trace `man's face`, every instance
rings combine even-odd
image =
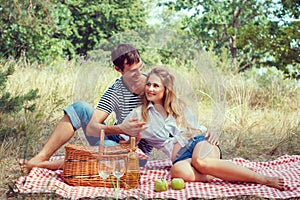
[[[132,64],[133,65],[129,65],[125,64],[124,67],[124,69],[122,73],[121,71],[123,78],[124,78],[131,81],[137,81],[141,78],[142,72],[142,68],[143,64],[141,60],[140,61],[140,62]]]

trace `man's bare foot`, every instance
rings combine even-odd
[[[31,170],[33,166],[32,166],[28,160],[24,159],[20,159],[19,162],[19,166],[22,172],[26,174],[28,174]]]
[[[43,167],[40,165],[44,165],[42,163],[49,160],[49,158],[44,156],[45,155],[39,154],[33,157],[29,160],[25,159],[21,159],[19,160],[19,164],[20,168],[23,173],[28,174],[34,166],[35,167]]]
[[[22,172],[28,174],[31,170],[33,167],[37,167],[44,168],[52,170],[62,169],[64,163],[64,159],[60,159],[51,161],[47,160],[40,160],[37,158],[33,158],[29,161],[25,159],[20,159],[19,164],[20,168]]]
[[[35,167],[40,167],[42,163],[48,160],[49,159],[42,158],[41,156],[37,155],[36,156],[30,159],[31,160],[21,159],[19,160],[19,164],[20,168],[23,173],[28,174],[34,166]]]
[[[284,190],[284,179],[279,177],[268,177],[270,176],[266,177],[266,181],[265,185],[267,185],[267,186],[275,188],[280,190]]]

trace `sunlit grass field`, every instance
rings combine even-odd
[[[254,70],[242,74],[232,73],[222,70],[215,70],[206,62],[188,68],[181,66],[169,66],[174,72],[178,81],[177,87],[179,96],[184,99],[198,118],[201,123],[209,128],[218,130],[220,134],[220,144],[224,158],[242,157],[254,161],[268,161],[285,154],[293,155],[300,154],[299,144],[300,140],[300,90],[295,81],[281,78],[281,74],[274,69],[261,74]],[[15,182],[22,174],[19,169],[18,162],[19,158],[30,158],[37,153],[49,137],[57,122],[63,114],[63,108],[77,100],[85,100],[95,107],[103,93],[114,81],[120,75],[110,66],[102,66],[98,63],[90,61],[82,62],[63,61],[58,64],[43,66],[35,64],[28,64],[22,61],[16,62],[10,61],[0,67],[4,68],[10,65],[14,65],[16,71],[10,78],[6,89],[15,95],[25,93],[31,89],[39,88],[39,97],[36,101],[37,109],[33,112],[22,111],[12,115],[1,115],[1,127],[14,127],[14,131],[7,135],[1,137],[0,156],[0,199],[15,198],[6,196]],[[86,144],[82,132],[78,131],[69,143]],[[154,151],[150,159],[160,159],[165,158],[160,151]],[[37,197],[22,197],[24,198],[51,199],[51,195],[42,195]],[[55,155],[65,155],[63,146]],[[146,65],[143,72],[147,73],[152,66]],[[113,123],[114,118],[110,117],[107,123]]]

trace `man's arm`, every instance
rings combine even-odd
[[[108,115],[106,112],[96,109],[94,111],[89,123],[87,126],[86,130],[86,134],[89,136],[99,136],[100,134],[100,130],[103,128],[106,136],[120,134],[126,134],[126,135],[135,137],[139,135],[138,134],[146,129],[145,122],[138,122],[137,118],[126,120],[124,120],[122,124],[116,125],[104,125],[103,122],[107,119]]]

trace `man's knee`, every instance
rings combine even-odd
[[[94,109],[91,105],[83,101],[77,101],[73,103],[72,106],[76,112],[78,116],[81,116],[86,115],[90,117],[91,117],[92,113],[93,113]]]
[[[83,101],[77,101],[72,104],[64,109],[65,114],[67,114],[75,130],[77,130],[81,127],[85,129],[90,120],[93,113],[94,109],[92,106],[87,103]]]

